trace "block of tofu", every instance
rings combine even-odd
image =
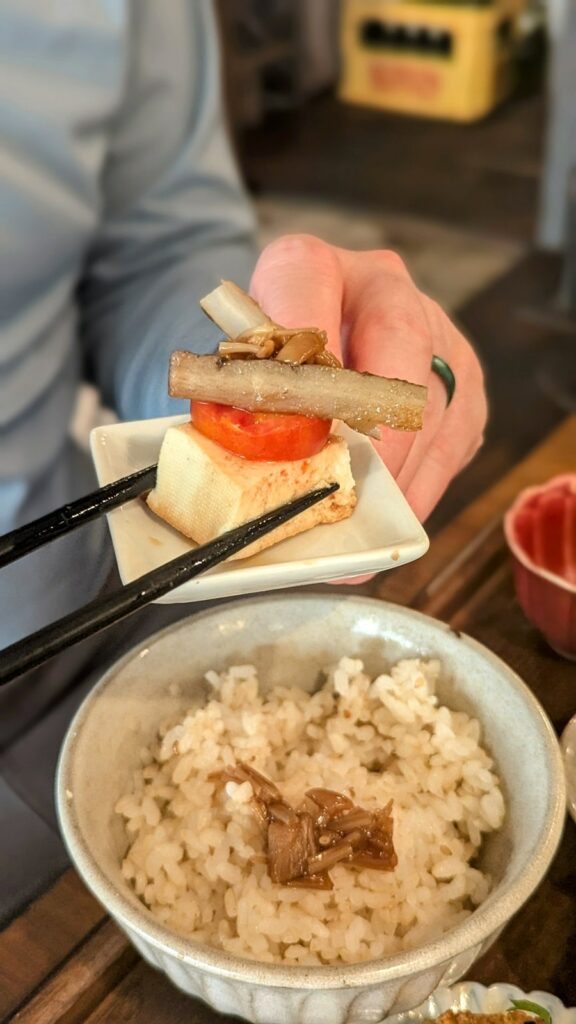
[[[190,423],[168,428],[159,455],[156,485],[147,498],[150,509],[176,529],[199,544],[203,544],[228,531],[317,487],[335,481],[339,483],[339,490],[232,557],[243,558],[319,524],[335,522],[351,515],[356,503],[356,494],[351,470],[348,446],[342,437],[330,435],[322,451],[311,457],[297,461],[267,462],[249,461],[229,452],[200,433]]]

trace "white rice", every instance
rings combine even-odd
[[[163,730],[154,747],[143,751],[131,793],[120,798],[115,810],[125,818],[130,845],[122,866],[124,877],[157,918],[180,934],[248,958],[308,965],[358,962],[393,954],[433,939],[462,921],[488,894],[491,880],[473,864],[484,834],[499,828],[504,818],[504,802],[492,760],[481,746],[479,721],[438,704],[434,688],[441,668],[437,661],[405,660],[372,681],[364,672],[362,661],[343,658],[329,673],[324,687],[310,696],[300,689],[276,688],[262,698],[253,666],[236,666],[223,673],[206,674],[215,695],[205,706],[190,711],[179,723]],[[267,873],[262,832],[251,809],[250,783],[218,785],[209,776],[241,759],[276,782],[288,802],[298,807],[307,788],[324,787],[341,791],[365,808],[383,807],[392,797],[397,867],[392,873],[338,866],[332,868],[333,891],[295,889],[272,883]]]

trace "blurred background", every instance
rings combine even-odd
[[[568,412],[576,410],[576,6],[572,0],[443,0],[217,0],[230,123],[240,164],[258,211],[262,244],[286,232],[305,231],[350,248],[390,247],[401,253],[421,288],[448,308],[475,344],[486,368],[492,411],[484,452],[452,487],[429,526],[434,530],[453,514],[468,497],[497,478],[512,458],[519,458]]]

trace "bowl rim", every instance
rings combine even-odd
[[[516,515],[534,495],[542,494],[567,481],[571,483],[576,491],[576,474],[571,473],[557,475],[541,485],[530,486],[521,490],[516,497],[513,503],[504,514],[503,523],[506,541],[512,553],[526,570],[571,594],[576,594],[576,584],[555,573],[550,570],[537,565],[523,549],[515,536],[514,525]]]
[[[116,661],[95,684],[78,709],[68,728],[58,760],[55,788],[57,815],[62,836],[73,865],[88,888],[118,925],[175,960],[210,974],[259,986],[292,989],[312,988],[324,990],[365,986],[405,977],[439,965],[480,944],[500,930],[529,898],[546,873],[561,839],[566,816],[565,780],[560,746],[554,730],[542,706],[518,674],[494,653],[470,636],[439,620],[418,611],[375,598],[351,595],[299,594],[296,600],[308,603],[319,600],[352,601],[365,608],[386,611],[454,635],[467,647],[488,660],[496,670],[508,677],[509,683],[530,707],[550,759],[551,795],[540,844],[524,870],[520,871],[498,904],[489,896],[467,919],[433,942],[385,958],[353,964],[308,966],[267,963],[239,956],[183,937],[161,924],[145,906],[134,907],[101,868],[81,833],[75,812],[75,802],[68,799],[69,777],[73,764],[75,742],[94,703],[122,669],[144,649],[193,622],[214,616],[217,611],[270,603],[279,604],[295,599],[293,594],[278,594],[221,602],[217,606],[183,618],[151,635]]]

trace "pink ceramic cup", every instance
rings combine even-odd
[[[516,589],[519,602],[527,618],[539,629],[553,649],[563,656],[576,660],[576,473],[555,477],[544,485],[523,490],[504,517],[505,536],[513,556]]]

